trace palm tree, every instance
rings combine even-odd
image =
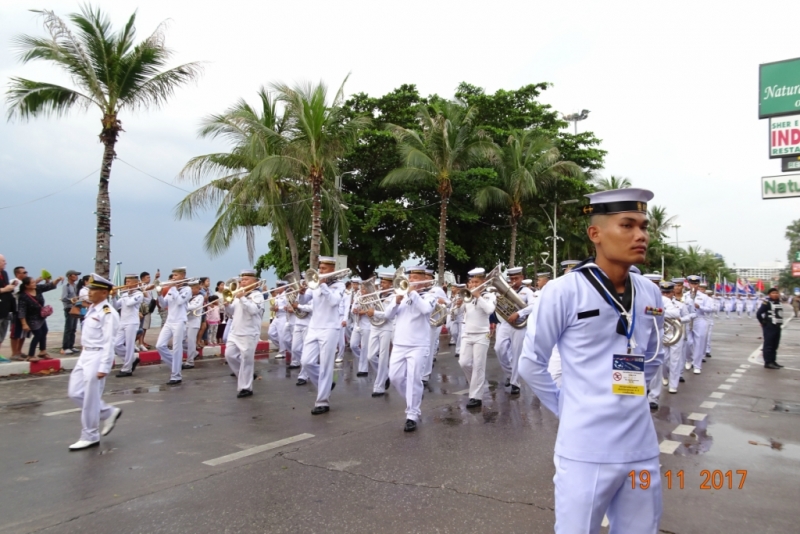
[[[499,166],[500,186],[487,186],[477,192],[475,205],[482,211],[494,206],[510,210],[511,239],[509,267],[515,267],[515,258],[518,224],[523,215],[523,202],[535,196],[539,190],[539,186],[557,180],[563,176],[579,177],[583,174],[581,168],[573,162],[560,160],[561,156],[551,139],[530,130],[526,131],[516,131],[511,134],[503,150],[502,162]]]
[[[72,14],[67,17],[75,28],[75,33],[65,21],[49,10],[34,11],[42,16],[49,39],[23,35],[13,40],[20,50],[20,62],[39,60],[55,64],[68,74],[76,87],[72,88],[45,82],[39,82],[12,76],[6,96],[9,107],[8,118],[18,117],[25,120],[34,117],[54,115],[61,116],[74,109],[86,110],[96,105],[102,113],[100,140],[104,146],[97,199],[97,222],[95,272],[108,277],[110,262],[110,200],[108,191],[111,167],[115,156],[115,145],[122,128],[119,112],[162,106],[178,87],[198,78],[202,69],[199,63],[190,63],[162,71],[173,52],[165,46],[165,26],[162,22],[149,37],[136,44],[135,12],[121,30],[112,33],[109,17],[87,5],[81,7],[81,12]]]
[[[438,274],[440,280],[444,280],[447,209],[452,190],[451,178],[454,172],[466,170],[480,161],[487,159],[494,160],[500,151],[489,135],[475,126],[477,108],[464,106],[456,102],[439,100],[419,108],[417,115],[420,131],[391,124],[385,126],[395,135],[404,166],[390,172],[382,182],[383,187],[400,186],[412,183],[428,182],[435,184],[441,200],[440,211],[438,253]]]
[[[628,188],[632,187],[630,180],[626,178],[618,177],[612,175],[608,178],[604,178],[600,176],[596,176],[594,179],[595,188],[599,191],[604,191]]]
[[[661,242],[668,237],[667,233],[675,223],[677,216],[668,217],[667,214],[666,208],[658,205],[652,205],[648,211],[649,227],[648,227],[651,239],[654,239]]]

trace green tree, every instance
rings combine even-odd
[[[502,160],[499,166],[500,186],[487,186],[477,192],[475,202],[479,209],[484,211],[490,207],[496,207],[508,209],[511,231],[509,267],[515,266],[518,225],[523,216],[523,203],[536,195],[541,185],[558,180],[561,176],[578,177],[583,176],[579,166],[572,162],[562,160],[559,152],[549,137],[543,136],[532,130],[512,132],[503,148]]]
[[[43,61],[55,65],[70,76],[75,88],[12,76],[7,94],[8,118],[18,117],[22,119],[52,115],[61,116],[75,109],[86,110],[97,106],[102,114],[100,140],[104,146],[96,208],[97,220],[95,272],[108,277],[110,265],[111,210],[109,192],[110,173],[115,154],[115,146],[123,126],[118,114],[124,111],[161,107],[172,96],[177,88],[198,78],[201,71],[199,63],[189,63],[163,71],[173,52],[165,46],[165,27],[163,23],[148,37],[136,44],[135,13],[120,31],[113,32],[108,17],[99,10],[86,5],[66,18],[75,28],[49,10],[33,11],[41,15],[49,37],[44,38],[22,35],[15,38],[14,43],[20,49],[20,62]]]
[[[781,273],[779,280],[779,285],[787,291],[793,291],[794,287],[800,286],[800,280],[792,276],[792,263],[796,261],[798,252],[800,252],[800,218],[787,226],[785,236],[789,243],[789,247],[787,252],[788,268]]]
[[[632,185],[629,179],[611,175],[608,179],[600,176],[595,177],[593,181],[595,188],[599,191],[604,191],[627,188],[630,188]]]

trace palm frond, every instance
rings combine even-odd
[[[90,97],[68,88],[53,84],[33,81],[21,78],[13,77],[10,81],[9,88],[6,95],[9,109],[7,114],[9,119],[16,117],[26,120],[32,117],[56,115],[61,117],[73,109],[88,109],[94,101]]]

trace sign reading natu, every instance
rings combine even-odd
[[[769,119],[769,158],[780,158],[795,155],[800,155],[800,115],[792,115],[794,116],[774,117]]]
[[[771,176],[762,177],[761,182],[761,187],[762,199],[772,199],[796,197],[800,197],[800,174],[789,174],[785,175]]]
[[[759,65],[759,115],[760,119],[796,113],[800,111],[800,58]]]

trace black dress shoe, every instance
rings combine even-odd
[[[386,390],[388,390],[391,384],[390,379],[387,378],[384,385]]]
[[[510,378],[506,378],[505,383],[505,387],[509,387],[511,385],[510,380]]]
[[[773,362],[773,364],[780,368],[783,368],[784,366],[776,362]]]
[[[180,385],[182,382],[182,380],[170,380],[165,384],[171,386]]]
[[[704,359],[703,357],[702,362],[705,363],[706,361],[705,357]]]
[[[481,407],[482,405],[482,401],[478,399],[473,399],[471,397],[466,405],[467,408],[474,408]]]
[[[318,415],[326,413],[330,410],[329,406],[317,406],[311,411],[312,415]]]
[[[650,409],[653,410],[658,410],[658,403],[654,402],[649,402]]]
[[[682,377],[679,377],[679,382],[681,383],[685,383],[685,381],[684,377],[680,376]]]
[[[404,432],[411,432],[415,431],[417,427],[417,423],[415,421],[408,419],[405,423],[404,428]]]
[[[374,397],[380,397],[385,395],[385,392],[373,392],[371,396]]]
[[[332,382],[331,388],[331,392],[334,388],[335,390],[336,384],[336,382]]]
[[[357,372],[356,375],[358,377],[363,377],[368,376],[369,373],[367,372]]]
[[[707,358],[711,358],[713,356],[709,353],[706,353],[705,357]]]
[[[134,359],[134,361],[132,365],[131,373],[135,371],[140,362],[140,360],[138,357]]]
[[[252,396],[253,394],[252,390],[242,389],[244,390],[240,390],[237,394],[237,398],[242,398]]]
[[[454,357],[455,357],[457,360],[460,356],[457,352]]]
[[[307,380],[303,379],[298,379],[296,383],[297,387],[298,386],[306,385],[307,384]]]
[[[296,369],[301,367],[301,365],[299,364],[294,364],[294,363],[288,366],[289,369]]]
[[[520,388],[517,386],[513,386],[512,384],[510,394],[513,395],[519,395],[520,393]]]
[[[428,385],[428,381],[427,380],[423,380],[422,382],[424,386],[427,386]]]
[[[230,374],[231,377],[236,377],[236,374],[232,372]]]
[[[133,373],[132,372],[128,372],[120,371],[114,376],[119,377],[129,377],[133,375]]]
[[[193,369],[195,368],[194,364],[188,364],[184,363],[181,368],[185,370],[186,369]]]
[[[770,363],[766,363],[764,367],[767,369],[772,369],[776,370],[782,368],[776,364],[772,362],[768,362]]]

